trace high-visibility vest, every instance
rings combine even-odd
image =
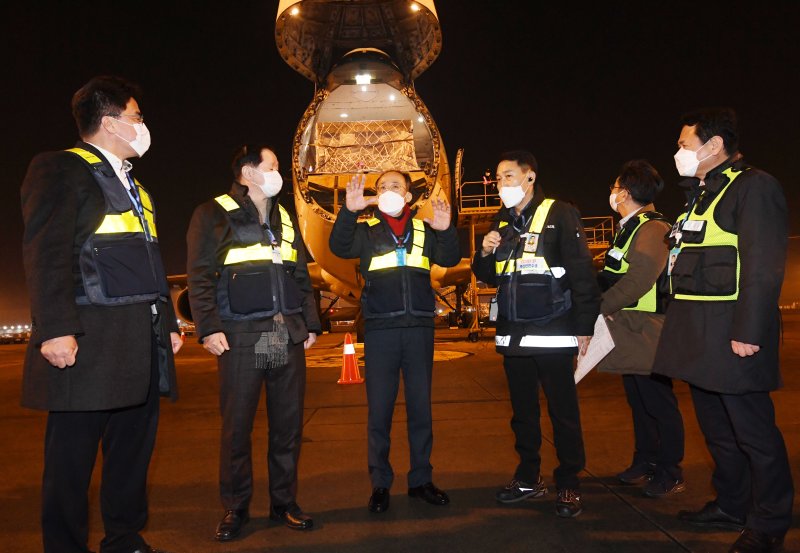
[[[735,301],[739,295],[739,285],[741,264],[738,245],[738,235],[721,228],[714,217],[715,210],[723,197],[733,183],[744,171],[729,167],[721,173],[728,177],[728,181],[701,215],[696,212],[699,201],[695,202],[689,212],[681,215],[676,223],[681,233],[681,240],[677,247],[677,256],[670,275],[670,286],[674,299],[694,301]],[[724,290],[719,289],[704,280],[700,282],[706,272],[706,264],[716,264],[708,258],[731,247],[735,253],[735,264],[731,255],[728,265],[730,287]],[[688,262],[692,256],[697,257],[692,265],[692,274],[696,275],[695,282],[682,286],[678,284],[676,275],[681,273],[683,262]],[[715,271],[721,270],[716,266]]]
[[[411,251],[402,256],[398,254],[397,249],[393,249],[386,253],[372,257],[370,264],[368,268],[368,272],[380,271],[401,266],[405,266],[430,271],[430,262],[428,257],[424,255],[424,249],[426,232],[423,221],[416,219],[412,219],[412,247]],[[381,222],[379,218],[373,217],[367,220],[367,224],[371,227],[373,227]]]
[[[154,207],[151,197],[138,181],[134,180],[142,210],[141,214],[115,173],[107,171],[104,161],[91,151],[77,147],[66,150],[80,158],[89,168],[104,196],[105,202],[105,213],[99,225],[83,244],[79,256],[82,285],[76,292],[76,303],[110,306],[149,302],[167,298],[169,294],[165,273],[158,246]]]
[[[265,245],[260,241],[252,244],[233,247],[227,253],[223,265],[229,265],[254,261],[273,262],[273,246]],[[297,250],[294,246],[295,232],[290,216],[283,206],[279,204],[278,206],[281,222],[281,239],[279,250],[281,261],[285,263],[297,263]],[[229,214],[242,208],[229,194],[224,194],[215,198],[216,202]]]
[[[612,245],[606,253],[603,271],[609,274],[609,280],[613,282],[618,281],[629,269],[627,254],[633,241],[634,236],[645,223],[651,220],[667,221],[659,212],[646,212],[636,215],[637,225],[632,229],[621,228],[616,234]],[[633,304],[622,310],[634,310],[654,313],[662,311],[659,299],[658,282],[656,281],[646,293]]]
[[[511,273],[523,270],[529,270],[525,268],[529,266],[532,271],[543,274],[550,274],[550,269],[545,258],[542,256],[537,255],[541,248],[539,244],[539,238],[544,228],[544,224],[546,220],[554,200],[550,199],[544,199],[541,204],[537,207],[529,224],[528,233],[537,240],[537,246],[534,251],[526,251],[524,247],[521,255],[515,259],[502,260],[496,260],[495,269],[498,276],[510,275]],[[499,230],[508,225],[508,221],[501,221],[498,227]]]
[[[217,309],[222,320],[233,321],[260,320],[269,318],[279,313],[292,314],[301,312],[305,295],[294,280],[293,269],[298,259],[298,252],[295,246],[296,233],[288,212],[278,203],[278,207],[281,224],[280,243],[273,245],[267,232],[259,223],[256,217],[246,210],[230,195],[224,194],[213,199],[225,215],[234,237],[234,243],[225,253],[216,290]]]

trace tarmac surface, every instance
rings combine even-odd
[[[619,377],[592,373],[578,385],[588,466],[581,476],[585,511],[575,519],[560,519],[554,515],[555,494],[551,474],[556,462],[549,419],[543,414],[543,474],[551,491],[546,497],[509,506],[495,503],[494,492],[509,481],[517,462],[509,421],[511,416],[506,379],[489,330],[476,344],[466,341],[466,330],[437,329],[433,390],[434,441],[433,458],[435,484],[450,493],[451,505],[435,507],[405,495],[408,458],[402,388],[394,416],[392,460],[396,476],[389,512],[376,516],[365,508],[371,491],[366,466],[366,398],[364,384],[337,385],[340,374],[344,334],[325,334],[308,354],[304,439],[300,462],[298,502],[316,521],[312,532],[295,532],[268,520],[266,457],[266,414],[262,400],[253,436],[256,491],[251,506],[251,520],[238,540],[222,544],[213,540],[214,529],[222,514],[217,488],[219,421],[216,361],[190,338],[178,358],[180,400],[173,405],[163,400],[158,440],[150,472],[150,518],[144,536],[152,546],[175,553],[280,552],[298,553],[439,552],[726,552],[738,534],[730,531],[711,531],[684,525],[674,518],[679,509],[697,509],[714,496],[709,483],[712,465],[699,430],[685,383],[675,385],[686,428],[685,492],[665,499],[644,498],[639,487],[620,485],[613,476],[631,462],[633,440],[631,418]],[[23,345],[0,346],[0,500],[1,552],[40,552],[39,498],[45,413],[19,408]],[[773,394],[778,422],[787,443],[795,483],[800,479],[800,315],[786,316],[782,363],[785,387]],[[99,470],[95,470],[90,496],[91,516],[90,548],[96,550],[103,533],[98,501]],[[787,551],[800,551],[799,510],[796,498],[793,530],[787,535]]]

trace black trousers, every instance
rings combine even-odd
[[[520,459],[514,478],[534,485],[539,477],[541,463],[540,450],[542,439],[540,423],[539,386],[540,383],[547,399],[548,411],[552,423],[555,447],[559,464],[554,471],[554,478],[558,489],[579,489],[578,473],[585,467],[585,457],[576,387],[573,374],[573,354],[544,354],[527,357],[504,356],[504,366],[509,386],[513,415],[511,426],[515,436],[515,447]]]
[[[698,422],[715,465],[711,481],[717,493],[717,502],[725,512],[747,519],[747,527],[778,537],[784,536],[791,524],[794,491],[787,452],[782,435],[775,423],[774,407],[768,391],[735,395],[710,392],[690,385]]]
[[[433,359],[434,329],[429,327],[410,327],[382,330],[368,330],[365,335],[365,374],[368,405],[368,468],[373,487],[391,488],[394,475],[389,459],[392,417],[399,386],[399,377],[402,369],[406,405],[407,425],[410,455],[410,470],[408,474],[408,487],[420,486],[432,480],[432,466],[430,462],[433,441],[431,403],[431,390]]]
[[[101,511],[105,533],[100,545],[100,553],[129,553],[144,546],[145,542],[139,533],[144,528],[147,518],[146,482],[148,469],[155,441],[159,415],[158,370],[158,348],[153,334],[150,387],[146,402],[140,406],[104,411],[80,412],[50,412],[47,420],[42,498],[42,520],[44,553],[88,553],[88,492],[99,444],[102,448],[102,478],[100,490]]]
[[[673,480],[682,480],[682,470],[680,466],[684,456],[684,428],[682,418],[674,392],[671,379],[661,375],[623,375],[622,378],[628,403],[632,412],[635,442],[633,464],[650,463],[656,465],[656,479]]]
[[[284,506],[295,501],[297,489],[297,465],[301,444],[306,371],[303,343],[288,344],[288,364],[266,370],[256,368],[254,346],[234,347],[218,358],[220,397],[220,408],[222,419],[219,480],[221,501],[225,510],[248,508],[253,492],[252,450],[251,435],[262,387],[266,387],[266,408],[269,428],[267,460],[271,506]]]

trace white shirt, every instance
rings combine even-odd
[[[89,143],[100,151],[110,164],[119,178],[125,188],[129,190],[130,188],[130,184],[127,177],[127,172],[131,170],[132,165],[129,161],[120,159],[119,157],[93,143]]]
[[[645,206],[642,206],[634,212],[631,213],[624,217],[620,219],[619,224],[620,228],[624,226],[626,222],[639,213]]]

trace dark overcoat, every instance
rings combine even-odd
[[[786,201],[780,183],[771,175],[738,161],[725,163],[709,172],[702,187],[698,178],[683,183],[690,187],[690,197],[699,195],[704,187],[706,192],[698,203],[698,210],[706,209],[729,181],[723,171],[732,165],[735,170],[745,170],[730,186],[715,209],[714,218],[724,230],[737,234],[740,263],[739,295],[737,301],[692,301],[674,300],[670,302],[655,359],[654,372],[681,379],[701,388],[714,392],[733,394],[774,390],[782,385],[779,369],[780,317],[778,302],[784,274],[788,236],[788,217]],[[748,357],[740,357],[732,352],[731,340],[760,346],[760,352]]]
[[[63,151],[41,153],[32,160],[21,189],[21,196],[24,225],[23,254],[27,285],[31,303],[32,333],[24,361],[22,405],[30,408],[55,411],[87,411],[115,409],[144,403],[148,394],[151,372],[151,306],[145,303],[110,307],[76,304],[76,292],[82,285],[78,259],[82,245],[97,228],[105,215],[105,199],[88,166],[75,154]],[[178,331],[172,302],[160,302],[159,337],[162,343],[161,390],[173,399],[177,397],[174,363],[168,333]],[[52,366],[40,353],[41,344],[50,338],[75,335],[79,348],[74,366],[62,369]],[[90,151],[105,161],[104,171],[114,175],[113,169],[98,150],[80,141],[76,146]]]

